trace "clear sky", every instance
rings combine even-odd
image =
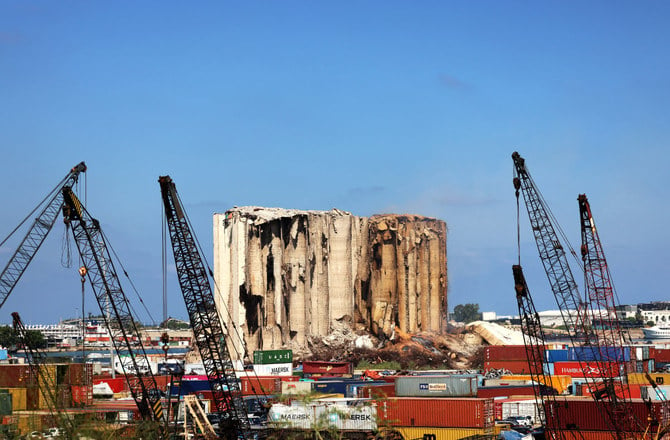
[[[85,189],[87,209],[98,219],[155,321],[162,319],[161,210],[158,175],[171,174],[211,263],[212,214],[236,206],[251,205],[320,210],[338,208],[363,216],[379,213],[413,213],[445,219],[448,229],[449,306],[476,301],[482,310],[508,314],[516,313],[511,267],[516,261],[516,211],[511,153],[518,150],[573,245],[579,245],[578,193],[588,194],[620,298],[625,303],[670,299],[667,288],[670,249],[668,195],[670,151],[670,3],[663,1],[351,1],[161,2],[43,1],[0,1],[0,146],[2,153],[0,237],[4,238],[77,162],[87,162]],[[64,229],[60,220],[0,313],[0,322],[10,322],[10,313],[18,310],[26,323],[50,323],[81,313],[81,293],[74,246],[72,268],[63,267]],[[522,262],[538,309],[556,308],[530,232],[526,213],[522,211]],[[170,316],[187,317],[174,272],[168,274]],[[142,321],[150,321],[127,282],[124,286]],[[2,268],[18,242],[14,241],[0,249]],[[88,284],[85,311],[99,311]]]

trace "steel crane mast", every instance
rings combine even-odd
[[[587,313],[578,313],[574,319],[569,310],[585,311],[584,304],[589,302],[581,300],[575,281],[567,261],[566,254],[552,223],[550,212],[533,181],[525,165],[525,161],[516,151],[512,155],[515,168],[514,184],[517,198],[520,189],[523,195],[540,257],[564,322],[567,329],[574,329],[569,335],[574,347],[578,345],[575,333],[581,331],[585,337],[584,346],[589,347],[595,359],[600,359],[604,353],[612,348],[601,345],[598,335],[588,321]],[[586,361],[584,353],[581,349],[577,356],[581,368],[585,373],[586,381],[595,388],[602,387],[592,395],[604,417],[608,418],[614,430],[614,437],[621,440],[631,433],[632,426],[637,422],[631,414],[622,415],[617,408],[615,393],[599,384],[586,370]],[[605,371],[608,377],[606,381],[611,389],[612,377],[611,364],[607,363]],[[619,420],[623,415],[625,422]]]
[[[62,187],[72,187],[78,180],[79,174],[87,170],[84,161],[73,167],[70,171],[51,192],[44,207],[35,219],[27,233],[10,259],[0,275],[0,308],[3,306],[13,289],[49,233],[53,226],[63,205]]]
[[[45,372],[41,364],[46,358],[45,354],[37,347],[32,347],[28,342],[27,331],[18,313],[14,311],[11,315],[13,320],[13,328],[17,332],[26,352],[26,356],[29,363],[32,376],[35,378],[39,389],[46,398],[46,402],[51,415],[58,420],[59,427],[65,431],[63,434],[66,439],[73,439],[75,428],[72,419],[59,408],[56,399],[56,380],[55,376],[50,375]]]
[[[222,416],[219,429],[226,439],[246,438],[250,432],[250,425],[227,343],[227,337],[223,330],[222,323],[215,304],[214,296],[208,277],[208,272],[199,251],[174,183],[169,176],[160,176],[159,181],[179,281],[197,346],[200,352],[212,392],[214,404],[218,413]]]
[[[148,366],[139,362],[138,357],[146,361],[146,355],[137,326],[130,310],[130,304],[122,289],[102,231],[98,220],[91,217],[69,186],[63,189],[64,201],[64,221],[71,230],[88,277],[107,327],[110,331],[111,339],[123,370],[132,395],[143,419],[161,423],[163,418],[163,411],[160,393],[155,379]],[[126,349],[132,364],[127,366],[122,360],[122,354]]]
[[[517,200],[521,189],[529,217],[531,226],[541,260],[548,278],[560,312],[566,328],[584,332],[587,326],[583,316],[580,312],[574,318],[569,310],[579,311],[582,307],[579,292],[566,257],[565,251],[559,240],[558,235],[550,219],[549,212],[525,165],[525,160],[515,151],[512,155],[515,168],[514,184]]]
[[[593,332],[598,347],[602,347],[597,362],[601,372],[606,372],[606,376],[593,394],[596,400],[601,400],[606,411],[615,428],[617,438],[621,440],[630,437],[644,427],[641,422],[634,417],[630,402],[630,389],[627,383],[620,375],[625,373],[626,360],[624,356],[623,343],[626,339],[617,316],[614,291],[610,273],[588,199],[584,193],[578,196],[581,231],[581,253],[584,264],[585,285],[592,313],[597,316],[604,325],[600,331],[593,328]]]

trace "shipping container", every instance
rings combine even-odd
[[[291,362],[287,363],[261,364],[253,364],[254,373],[259,376],[292,376],[293,370],[293,366]]]
[[[596,361],[627,362],[631,360],[631,351],[630,347],[600,346],[578,346],[578,347],[569,347],[569,361],[587,361],[585,362]]]
[[[13,409],[12,396],[7,389],[2,389],[0,392],[0,416],[11,416]]]
[[[281,381],[281,394],[288,395],[295,395],[308,394],[312,392],[312,382],[302,381]]]
[[[27,410],[27,388],[7,388],[12,397],[12,411],[23,411]]]
[[[633,346],[635,347],[631,347],[632,351],[633,354],[634,352],[634,358],[639,361],[648,360],[653,358],[650,356],[652,347],[648,346]]]
[[[572,385],[573,378],[571,376],[563,375],[552,375],[550,376],[545,376],[543,379],[547,381],[546,385],[550,386],[556,390],[558,394],[563,394],[568,391],[568,387]],[[506,375],[501,377],[501,379],[520,380],[532,380],[532,377],[529,375]]]
[[[487,437],[493,439],[497,436],[494,429],[490,428],[483,429],[471,428],[448,428],[426,427],[403,427],[399,426],[392,429],[402,435],[404,439],[421,439],[444,440],[458,440],[468,438],[486,439]],[[394,435],[387,438],[396,438]]]
[[[337,362],[315,361],[303,361],[302,366],[303,376],[314,375],[327,375],[334,376],[353,375],[353,365],[349,362]]]
[[[559,362],[554,363],[554,374],[559,375],[565,375],[577,378],[586,377],[590,378],[613,377],[623,374],[623,365],[618,363],[581,362],[571,361]]]
[[[547,426],[551,429],[573,429],[593,431],[605,431],[613,429],[610,420],[601,413],[602,409],[592,398],[563,398],[555,401],[544,401],[547,408]],[[631,412],[639,423],[634,429],[638,431],[643,431],[647,428],[649,412],[646,403],[640,399],[631,399],[629,403]],[[670,421],[670,415],[663,410],[663,403],[658,401],[652,401],[651,406],[653,417],[658,419],[663,426]]]
[[[257,350],[253,352],[253,364],[272,364],[293,363],[293,354],[292,350],[288,349],[289,350]]]
[[[399,397],[476,397],[478,385],[478,377],[475,375],[437,375],[433,376],[400,376],[396,378],[395,385],[395,394]]]
[[[240,376],[241,393],[244,395],[269,394],[276,394],[281,392],[281,378],[277,376]]]
[[[577,432],[574,430],[561,430],[557,432],[559,438],[565,438],[567,439],[576,438],[580,440],[613,440],[613,433],[608,431],[592,431],[580,430]]]
[[[628,383],[631,384],[650,385],[646,374],[642,373],[628,373]],[[649,373],[649,375],[656,385],[670,385],[670,373]]]
[[[551,363],[556,362],[563,362],[569,360],[569,350],[565,349],[556,349],[552,350],[546,350],[546,361]]]
[[[492,345],[484,347],[484,361],[508,361],[512,360],[523,361],[527,361],[526,349],[525,345]],[[543,347],[540,351],[544,351]]]
[[[462,428],[490,428],[494,427],[493,406],[493,399],[467,398],[430,398],[395,397],[378,401],[377,408],[379,419],[392,426],[424,426]]]
[[[4,388],[7,387],[16,388],[27,387],[30,383],[31,374],[30,371],[30,367],[26,365],[0,364],[0,387]]]
[[[642,398],[648,400],[668,401],[670,398],[670,385],[659,385],[655,387],[649,386],[640,386],[640,393]]]
[[[532,386],[534,382],[533,380],[516,380],[496,378],[492,378],[490,379],[488,378],[484,380],[484,386],[490,387],[499,386]]]
[[[538,423],[541,419],[540,413],[542,410],[541,405],[539,408],[537,403],[534,398],[531,399],[504,399],[499,402],[495,402],[500,404],[500,414],[501,420],[514,416],[530,416],[534,423]]]
[[[72,406],[77,407],[82,407],[90,405],[93,403],[92,387],[84,385],[70,385],[71,392]]]
[[[382,399],[390,397],[395,397],[395,383],[387,383],[386,384],[376,385],[365,385],[359,388],[357,397],[362,398]]]
[[[526,395],[531,396],[535,396],[535,387],[532,385],[526,385],[522,386],[491,386],[479,387],[477,391],[477,397],[482,398],[505,397]]]
[[[484,363],[484,371],[499,370],[505,370],[513,374],[529,374],[530,372],[527,360],[486,360]]]
[[[127,385],[126,379],[122,377],[118,377],[114,378],[93,378],[93,385],[95,385],[103,382],[108,384],[113,393],[117,394],[122,392],[129,391]]]
[[[271,406],[268,415],[268,424],[274,428],[280,429],[323,430],[335,429],[341,431],[374,432],[377,428],[377,410],[373,402],[356,399],[339,399],[335,400],[318,400],[307,403],[303,402],[294,402],[290,405],[276,403]]]
[[[656,362],[663,363],[670,363],[670,348],[660,348],[650,347],[650,351],[649,355],[652,360],[653,358]]]

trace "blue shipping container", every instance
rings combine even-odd
[[[566,349],[556,349],[552,350],[545,350],[546,356],[546,360],[551,363],[555,362],[559,362],[568,361],[569,351]]]
[[[582,347],[571,347],[569,350],[569,361],[605,361],[628,362],[631,358],[630,356],[631,352],[630,347],[616,347],[610,346],[606,347],[588,346]]]

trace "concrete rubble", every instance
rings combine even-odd
[[[365,334],[382,341],[392,338],[396,329],[406,333],[429,332],[441,333],[445,328],[447,304],[446,222],[415,215],[377,215],[367,218],[336,209],[328,211],[305,211],[257,207],[236,207],[223,214],[214,214],[214,271],[217,304],[228,332],[237,332],[239,337],[233,352],[234,357],[248,355],[258,349],[292,348],[297,355],[308,356],[313,343],[355,344]]]

